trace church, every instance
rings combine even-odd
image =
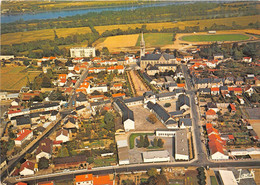
[[[174,55],[166,54],[168,53],[158,54],[146,54],[145,51],[145,43],[143,34],[143,32],[141,36],[140,47],[140,66],[143,71],[147,66],[149,64],[153,66],[157,64],[157,65],[164,64],[165,67],[165,64],[171,64],[171,65],[176,63],[176,59]]]

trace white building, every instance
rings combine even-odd
[[[218,151],[214,153],[209,157],[213,160],[228,160],[229,158],[229,156],[222,153],[223,152]]]
[[[38,170],[36,169],[35,168],[35,163],[29,161],[25,161],[22,165],[21,163],[20,172],[19,171],[20,175],[26,176],[27,175],[34,175],[34,172]]]
[[[223,185],[238,185],[238,184],[234,175],[232,171],[224,170],[219,170],[219,172],[221,179],[219,180],[221,180]]]
[[[17,135],[17,138],[13,141],[15,141],[15,145],[17,146],[21,146],[26,140],[28,140],[32,139],[33,135],[33,132],[32,131],[27,129],[24,129],[20,131]]]
[[[175,137],[176,131],[177,130],[156,130],[156,136],[159,137]]]
[[[56,139],[56,141],[60,141],[65,142],[69,141],[69,134],[67,130],[61,129],[61,130],[57,132]]]
[[[70,52],[71,57],[94,57],[96,56],[95,52],[95,48],[93,47],[74,47],[76,48],[72,48],[71,47]]]
[[[154,162],[166,162],[168,161],[169,163],[170,159],[170,155],[168,151],[166,150],[162,150],[164,151],[150,151],[144,152],[142,153],[143,159],[143,160],[145,163]]]
[[[176,132],[175,141],[175,159],[178,160],[189,160],[189,150],[188,145],[187,132],[184,128],[183,130],[180,130]]]

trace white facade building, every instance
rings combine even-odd
[[[95,54],[95,48],[93,47],[75,47],[77,48],[72,48],[70,49],[70,53],[71,57],[93,57],[97,56]]]
[[[165,162],[170,161],[170,155],[168,151],[166,150],[162,150],[164,151],[150,151],[144,152],[142,153],[143,159],[143,160],[145,163],[154,162]]]

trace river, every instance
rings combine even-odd
[[[27,21],[29,20],[33,20],[52,19],[62,17],[63,17],[86,14],[88,13],[95,12],[97,13],[105,11],[118,11],[129,10],[133,10],[146,7],[155,7],[172,5],[177,4],[192,3],[190,2],[162,2],[158,3],[145,4],[129,6],[124,6],[104,8],[94,8],[88,9],[72,10],[52,11],[36,13],[35,14],[29,13],[20,14],[12,15],[1,15],[1,23],[9,23],[21,20]]]

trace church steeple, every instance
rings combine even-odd
[[[143,32],[142,32],[140,44],[140,57],[146,56],[145,55],[145,43],[144,39]]]

